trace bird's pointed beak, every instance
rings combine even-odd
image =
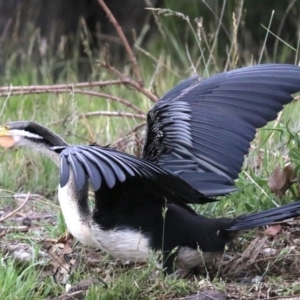
[[[0,126],[0,146],[4,148],[9,148],[13,146],[15,144],[15,140],[10,134],[8,126]]]

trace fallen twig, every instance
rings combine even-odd
[[[18,222],[24,220],[22,219],[27,218],[31,220],[31,221],[36,220],[38,221],[42,219],[44,220],[45,219],[53,219],[51,218],[55,219],[56,217],[56,215],[52,214],[41,215],[31,216],[27,216],[26,214],[22,214],[18,213],[16,214],[20,216],[15,218],[10,218],[10,221],[14,222]]]
[[[0,227],[0,237],[2,237],[9,233],[18,231],[21,232],[27,232],[30,228],[34,228],[33,227],[25,226],[12,226],[8,227]],[[38,228],[38,226],[35,227]]]
[[[30,237],[25,236],[21,236],[17,238],[20,240],[33,240],[40,243],[51,243],[56,244],[58,243],[58,239],[52,238],[46,238],[34,237],[30,236]]]
[[[5,216],[1,218],[0,219],[0,223],[9,218],[15,214],[19,211],[25,206],[28,201],[30,197],[30,193],[28,193],[25,199],[21,205],[16,209],[13,211],[9,213]]]

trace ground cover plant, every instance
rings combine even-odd
[[[71,299],[77,295],[89,299],[172,299],[198,294],[198,300],[208,291],[217,293],[210,296],[220,300],[225,296],[235,299],[275,298],[288,296],[295,297],[300,294],[299,267],[299,253],[300,247],[299,220],[291,220],[242,234],[235,244],[227,249],[223,261],[201,268],[198,275],[179,280],[164,276],[155,263],[155,253],[150,263],[140,265],[113,260],[104,253],[87,248],[64,236],[66,230],[57,200],[58,171],[51,161],[23,148],[21,151],[1,152],[0,169],[0,246],[0,299]],[[47,57],[37,67],[31,60],[32,49],[15,49],[7,59],[0,89],[0,124],[13,120],[33,120],[50,127],[69,142],[85,144],[97,141],[101,145],[109,144],[123,151],[140,155],[147,109],[162,95],[182,79],[197,71],[204,76],[218,72],[256,63],[269,62],[266,48],[261,50],[262,55],[257,59],[249,56],[249,61],[241,61],[237,34],[242,16],[242,8],[232,18],[231,41],[228,45],[228,54],[225,60],[218,57],[214,47],[218,40],[218,31],[211,40],[204,29],[200,19],[195,22],[186,15],[170,10],[153,10],[157,24],[167,33],[163,18],[179,18],[184,20],[194,37],[194,46],[181,45],[174,36],[168,35],[167,39],[183,59],[179,65],[165,50],[144,49],[128,45],[115,19],[109,16],[119,34],[128,58],[124,64],[116,67],[109,60],[109,46],[102,50],[98,57],[89,56],[92,71],[88,81],[79,83],[76,57],[62,66],[55,64],[55,57]],[[299,103],[297,95],[294,102],[285,108],[275,121],[260,130],[252,145],[237,183],[240,190],[219,202],[195,208],[205,215],[231,217],[287,203],[298,197],[299,187],[297,183],[300,163],[298,130],[299,126]],[[89,54],[88,32],[83,30],[81,42]],[[32,47],[38,46],[40,41],[37,34],[32,34]],[[287,46],[286,51],[292,52],[298,65],[298,50]],[[293,164],[292,171],[286,171],[285,166],[290,160]],[[266,24],[266,40],[270,34],[271,14],[270,24]],[[103,2],[99,1],[100,5],[110,14]],[[52,70],[60,70],[54,77]]]

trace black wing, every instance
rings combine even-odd
[[[215,200],[205,197],[178,176],[147,161],[116,150],[108,147],[102,147],[95,145],[86,146],[53,147],[52,150],[60,153],[61,162],[60,173],[60,184],[62,188],[68,183],[71,169],[74,173],[74,177],[77,190],[80,191],[84,186],[89,178],[94,190],[101,191],[113,190],[118,184],[131,180],[130,186],[135,185],[132,197],[134,198],[134,190],[147,188],[148,193],[159,194],[161,199],[165,199],[172,203],[176,203],[185,206],[185,203],[198,203],[202,204]]]
[[[294,65],[274,64],[265,64],[235,70],[216,75],[202,81],[195,77],[188,79],[171,90],[154,105],[148,113],[147,122],[147,132],[143,154],[144,158],[164,168],[176,173],[194,187],[207,196],[214,196],[228,193],[234,190],[233,185],[240,171],[246,154],[258,128],[264,126],[267,122],[276,118],[278,112],[293,99],[290,95],[300,91],[300,68]]]

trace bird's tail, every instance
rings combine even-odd
[[[264,211],[261,212],[239,217],[233,220],[233,221],[226,229],[226,231],[236,231],[249,229],[270,224],[270,223],[287,219],[295,217],[300,216],[300,200],[292,203]]]

